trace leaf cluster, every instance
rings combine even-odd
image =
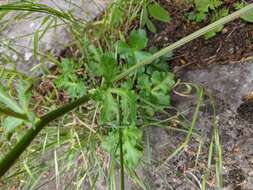
[[[71,98],[76,98],[74,97],[83,96],[85,93],[86,95],[86,86],[83,80],[76,74],[75,67],[77,67],[77,66],[73,60],[67,59],[63,59],[60,63],[60,67],[61,73],[57,78],[55,81],[56,87],[61,90],[66,90],[68,94]]]
[[[191,20],[194,20],[198,22],[200,22],[206,19],[207,15],[209,14],[209,12],[217,10],[223,4],[222,0],[194,0],[195,11],[190,13],[189,17],[187,17]]]
[[[135,168],[139,163],[143,155],[143,146],[141,142],[142,142],[142,132],[136,126],[132,125],[123,129],[123,145],[124,161],[125,165],[129,168]],[[104,140],[102,144],[102,148],[108,152],[113,153],[114,153],[115,156],[119,157],[119,143],[118,145],[119,139],[119,134],[118,130],[113,130],[115,131],[110,132],[106,138]]]
[[[147,108],[141,111],[138,105],[143,105],[147,103],[155,104],[162,109],[170,105],[170,93],[175,83],[174,75],[168,71],[168,67],[167,62],[171,56],[171,53],[156,60],[152,66],[143,67],[135,73],[128,76],[127,79],[116,86],[111,83],[117,73],[122,72],[140,62],[150,57],[158,49],[154,48],[147,50],[148,40],[145,30],[139,29],[130,32],[128,39],[123,38],[116,43],[115,52],[107,52],[97,56],[98,57],[95,68],[98,68],[97,76],[102,77],[102,86],[96,89],[93,95],[93,100],[99,103],[100,109],[99,121],[100,125],[109,125],[114,130],[106,136],[102,144],[105,150],[118,157],[118,133],[120,120],[123,125],[123,144],[125,163],[128,167],[136,166],[142,154],[142,150],[141,146],[142,142],[141,135],[141,129],[137,127],[138,125],[137,118],[137,114],[140,110],[142,116],[146,114],[153,115],[157,110]]]

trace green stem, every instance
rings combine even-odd
[[[20,140],[15,146],[15,147],[8,152],[3,158],[0,162],[0,177],[2,177],[9,169],[15,162],[26,149],[37,135],[47,124],[56,119],[71,111],[72,110],[86,102],[89,101],[89,96],[83,96],[75,101],[70,103],[50,112],[47,114],[41,117],[39,121],[37,122],[36,123],[34,127],[30,128],[27,132]]]
[[[116,82],[122,79],[139,68],[152,63],[152,62],[156,60],[162,56],[172,51],[201,36],[211,31],[217,27],[228,23],[236,19],[237,18],[253,9],[253,3],[251,3],[243,8],[219,20],[195,32],[187,36],[168,46],[159,51],[148,58],[133,66],[129,68],[129,69],[115,77],[112,82]]]
[[[120,153],[120,189],[123,190],[124,190],[124,161],[123,146],[123,139],[122,141],[123,136],[122,132],[122,128],[120,126],[119,131],[119,137]]]
[[[13,111],[7,108],[4,108],[0,107],[0,113],[4,114],[5,115],[13,117],[24,120],[28,120],[28,116],[25,114],[20,113],[16,112]]]
[[[120,154],[120,190],[124,190],[124,183],[125,185],[124,178],[124,160],[123,145],[123,140],[122,127],[121,129],[122,123],[122,112],[120,102],[119,104],[119,138]]]

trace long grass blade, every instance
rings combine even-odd
[[[2,5],[0,7],[0,11],[20,11],[37,12],[44,13],[55,16],[59,18],[66,19],[64,20],[74,21],[73,17],[72,17],[67,13],[60,11],[57,10],[44,4],[35,3],[29,2],[15,2],[17,3],[13,3]]]

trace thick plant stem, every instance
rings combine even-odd
[[[159,51],[148,58],[137,64],[129,68],[129,69],[115,77],[112,82],[117,82],[136,70],[146,65],[150,64],[157,59],[166,54],[169,53],[178,48],[207,33],[211,31],[217,27],[228,23],[238,18],[242,15],[248,12],[253,9],[253,3],[251,3],[243,8],[219,20],[195,32],[187,36],[168,46]]]
[[[15,146],[11,151],[7,153],[0,162],[0,177],[4,175],[8,170],[15,162],[26,149],[37,135],[47,124],[56,119],[76,108],[88,101],[89,101],[89,97],[88,95],[80,98],[75,101],[70,103],[50,112],[47,114],[41,117],[39,121],[37,121],[34,127],[29,129],[28,131]]]

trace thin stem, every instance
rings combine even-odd
[[[13,117],[24,120],[28,120],[28,116],[25,114],[20,113],[16,112],[13,111],[7,108],[4,108],[0,107],[0,113],[5,115]]]
[[[119,131],[119,136],[120,152],[120,189],[123,190],[124,190],[124,161],[123,146],[123,139],[122,141],[123,136],[122,132],[122,128],[120,126]]]
[[[59,11],[48,6],[44,4],[35,3],[31,3],[27,2],[29,3],[24,3],[22,4],[18,3],[14,3],[3,5],[0,6],[0,11],[14,11],[12,10],[21,11],[38,12],[47,14],[55,16],[59,18],[62,18],[68,20],[72,22],[77,20],[73,20],[73,18],[68,14],[64,12]]]
[[[115,77],[112,82],[116,82],[122,79],[139,68],[152,63],[152,62],[156,60],[162,56],[173,51],[174,50],[199,37],[211,31],[217,27],[228,23],[238,18],[242,15],[248,12],[253,9],[253,3],[251,3],[243,8],[219,20],[195,32],[187,36],[168,46],[159,51],[148,58],[133,66],[129,68],[129,69]]]
[[[121,129],[122,123],[122,112],[120,102],[119,100],[119,138],[120,154],[120,190],[124,190],[124,182],[125,184],[124,179],[124,160],[123,145],[123,140],[122,127]]]
[[[87,95],[80,98],[75,101],[70,103],[50,112],[47,114],[41,117],[39,121],[35,123],[35,126],[29,129],[27,132],[20,140],[15,146],[15,147],[8,152],[3,158],[0,162],[0,177],[2,177],[9,169],[15,162],[26,149],[37,135],[47,124],[56,119],[71,111],[89,100],[89,96]]]

